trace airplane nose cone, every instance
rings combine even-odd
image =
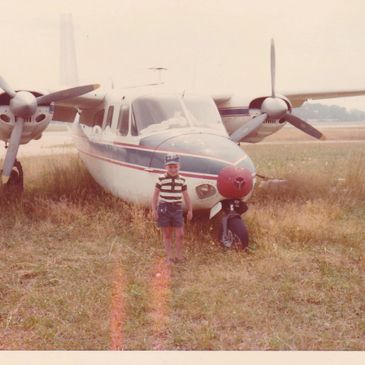
[[[220,171],[218,175],[217,183],[217,187],[220,194],[226,198],[233,199],[238,199],[243,197],[249,194],[252,189],[253,185],[253,179],[251,173],[248,169],[237,167],[231,166],[227,166]]]

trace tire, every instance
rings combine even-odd
[[[244,222],[240,217],[234,217],[228,220],[228,229],[227,236],[225,242],[223,239],[223,226],[221,222],[219,233],[219,240],[225,248],[236,248],[245,250],[248,246],[249,237],[248,236],[248,231]]]

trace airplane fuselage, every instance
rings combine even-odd
[[[224,198],[217,189],[217,179],[222,169],[228,166],[248,170],[255,181],[255,168],[250,158],[237,144],[230,140],[223,126],[218,110],[211,99],[198,97],[164,96],[147,96],[115,99],[106,97],[104,103],[95,110],[77,116],[72,128],[75,145],[79,152],[81,158],[96,181],[107,190],[127,201],[144,205],[149,205],[158,176],[165,172],[164,165],[164,155],[173,152],[179,154],[181,159],[180,174],[187,180],[188,188],[194,209],[209,209]],[[207,113],[208,117],[193,115],[197,111]],[[253,189],[242,199],[248,201]]]

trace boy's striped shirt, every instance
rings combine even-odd
[[[156,186],[160,191],[160,201],[164,202],[177,203],[182,203],[182,192],[187,190],[186,180],[179,175],[173,177],[165,173],[159,177]]]

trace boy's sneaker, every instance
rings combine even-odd
[[[166,262],[169,266],[170,265],[175,263],[175,259],[173,258],[166,258]]]

